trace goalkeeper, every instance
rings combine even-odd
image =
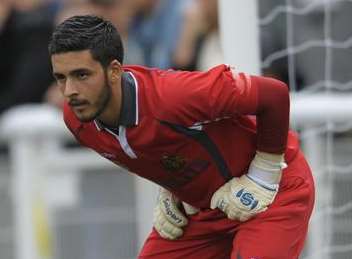
[[[180,258],[225,259],[297,259],[303,247],[314,202],[314,186],[311,171],[299,147],[297,137],[289,129],[289,97],[287,85],[274,79],[240,73],[226,65],[219,65],[206,72],[193,72],[152,69],[141,66],[123,66],[123,48],[119,34],[110,22],[94,16],[72,16],[58,26],[54,32],[49,47],[54,75],[58,85],[66,100],[64,107],[64,121],[78,141],[131,172],[148,179],[160,185],[160,192],[154,215],[154,227],[139,255],[140,259],[176,259]]]

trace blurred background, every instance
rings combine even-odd
[[[84,0],[1,0],[0,5],[0,259],[131,259],[136,257],[144,239],[150,230],[156,190],[155,186],[137,178],[76,144],[63,125],[60,110],[62,99],[51,75],[50,60],[47,51],[47,44],[54,27],[66,18],[78,14],[96,14],[112,21],[120,32],[126,48],[125,64],[138,64],[154,67],[187,70],[206,70],[217,64],[228,63],[247,73],[267,75],[283,80],[289,85],[292,97],[291,112],[291,127],[300,133],[301,144],[313,169],[317,186],[317,200],[304,253],[301,258],[324,259],[352,259],[352,165],[351,160],[352,148],[352,75],[350,71],[352,54],[352,32],[350,28],[352,5],[351,0],[288,0],[284,1],[266,0]]]

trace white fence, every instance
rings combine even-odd
[[[79,201],[79,190],[77,186],[79,174],[83,169],[100,170],[107,168],[117,168],[114,164],[100,157],[89,150],[80,148],[70,149],[63,147],[63,141],[72,138],[61,118],[61,112],[49,106],[29,106],[25,105],[9,110],[1,119],[0,128],[1,139],[9,144],[12,184],[12,195],[14,207],[14,225],[15,259],[36,259],[43,258],[43,252],[40,247],[40,242],[46,242],[35,237],[38,230],[34,224],[36,220],[33,215],[33,208],[39,199],[43,199],[43,204],[50,211],[55,207],[71,205]],[[135,206],[136,214],[141,216],[137,219],[137,247],[140,247],[146,235],[151,228],[151,217],[156,191],[155,186],[140,179],[135,178],[136,201]],[[130,218],[135,216],[129,214]]]

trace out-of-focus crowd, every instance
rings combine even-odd
[[[217,0],[1,0],[0,7],[0,114],[13,106],[26,103],[36,103],[47,102],[57,106],[62,105],[62,99],[51,74],[50,56],[48,56],[47,45],[54,27],[65,19],[73,15],[92,14],[104,17],[114,23],[120,33],[125,45],[125,59],[124,64],[138,64],[152,67],[197,70],[205,70],[215,65],[223,62],[218,31],[218,19]]]
[[[19,104],[47,102],[57,106],[62,105],[62,98],[51,74],[50,56],[48,56],[47,45],[54,27],[68,17],[81,14],[94,14],[110,20],[115,24],[122,37],[125,48],[125,64],[134,64],[162,68],[170,68],[184,70],[205,70],[224,61],[220,42],[218,18],[218,0],[0,0],[0,115],[9,108]],[[263,60],[276,51],[281,51],[287,48],[288,44],[286,27],[289,27],[293,36],[293,45],[299,45],[309,41],[313,42],[326,39],[326,27],[324,9],[325,4],[310,0],[298,0],[292,3],[292,8],[305,9],[313,4],[317,6],[305,15],[291,14],[292,24],[287,24],[287,13],[281,13],[267,26],[260,26],[261,56]],[[326,47],[322,46],[299,52],[294,55],[295,69],[295,90],[303,89],[307,85],[313,85],[326,77]],[[332,41],[349,43],[351,35],[348,25],[351,19],[352,3],[339,3],[328,5],[331,15],[330,27]],[[349,66],[352,54],[352,47],[330,49],[333,57],[331,68],[331,80],[341,83],[352,81]],[[262,68],[262,74],[272,76],[288,83],[288,55],[271,62],[270,67]],[[259,18],[265,17],[281,4],[275,0],[258,1],[258,12]]]

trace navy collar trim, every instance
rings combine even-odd
[[[132,73],[128,72],[124,72],[122,75],[121,87],[122,93],[122,100],[120,116],[117,127],[118,129],[119,126],[130,127],[138,125],[138,85],[137,81]],[[107,127],[103,123],[98,120],[94,120],[95,125],[99,131],[103,129]]]

